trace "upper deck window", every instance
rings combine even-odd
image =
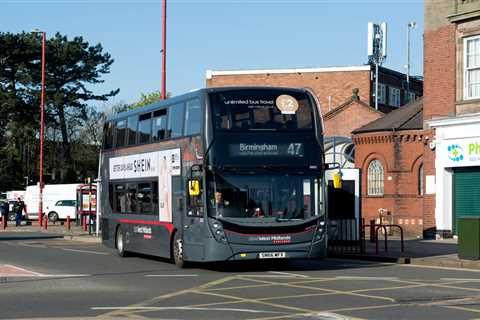
[[[115,146],[117,147],[121,147],[125,146],[126,131],[126,127],[127,121],[125,120],[121,120],[116,122],[116,139]]]
[[[160,109],[162,110],[158,110],[153,113],[152,134],[152,139],[153,141],[157,141],[162,140],[166,138],[167,118],[167,109]]]
[[[301,129],[312,129],[313,125],[313,117],[312,106],[309,98],[306,93],[298,92],[284,92],[280,90],[234,90],[210,94],[215,128],[222,130],[245,131],[289,131]]]
[[[184,103],[180,103],[182,104],[177,104],[169,107],[168,130],[168,137],[170,138],[181,137],[182,135],[184,115],[184,111],[185,107]]]
[[[128,135],[127,142],[128,140],[128,145],[132,145],[136,144],[137,123],[138,118],[137,117],[136,115],[128,118]]]
[[[138,132],[139,136],[139,143],[141,144],[145,143],[149,143],[151,138],[152,119],[152,115],[151,113],[147,113],[139,116]]]
[[[184,135],[188,136],[189,135],[199,134],[201,130],[202,120],[202,110],[201,105],[199,99],[195,99],[187,101],[186,105],[185,120],[185,131]]]

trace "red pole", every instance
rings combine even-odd
[[[87,231],[87,218],[85,214],[83,217],[83,223],[84,231]]]
[[[66,219],[67,225],[67,230],[71,230],[71,225],[70,216],[67,216],[67,221]]]
[[[166,26],[167,28],[166,22],[167,6],[166,1],[168,0],[163,0],[162,11],[162,17],[163,15],[162,22],[162,35],[163,39],[162,48],[162,89],[161,96],[162,100],[166,100]]]
[[[45,43],[46,33],[42,31],[42,57],[41,61],[42,65],[42,77],[41,100],[40,126],[40,172],[39,177],[40,175],[39,198],[39,207],[38,218],[40,226],[42,226],[43,201],[43,157],[44,135],[44,102],[45,80]]]
[[[47,230],[48,226],[48,218],[49,217],[45,216],[44,227],[45,230]]]
[[[7,221],[6,223],[7,219],[6,216],[2,215],[1,219],[2,223],[3,229],[6,229],[7,225]]]

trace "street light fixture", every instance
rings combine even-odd
[[[41,33],[42,37],[42,58],[41,56],[42,71],[41,99],[40,128],[40,158],[39,179],[40,177],[39,186],[39,208],[38,215],[39,225],[42,226],[43,202],[43,184],[44,186],[43,177],[43,158],[44,136],[44,102],[45,80],[45,52],[46,32],[35,29],[31,32],[36,33]]]

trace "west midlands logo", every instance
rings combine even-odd
[[[448,147],[448,156],[450,160],[455,161],[462,161],[464,158],[463,154],[463,150],[459,145],[453,144],[449,146]]]

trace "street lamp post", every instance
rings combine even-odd
[[[42,37],[42,55],[41,59],[42,69],[41,99],[40,124],[40,156],[39,179],[39,202],[38,215],[39,225],[42,226],[43,201],[43,188],[44,184],[43,177],[43,160],[44,138],[44,102],[45,80],[45,55],[46,33],[38,30],[34,30],[33,33],[41,33]]]

